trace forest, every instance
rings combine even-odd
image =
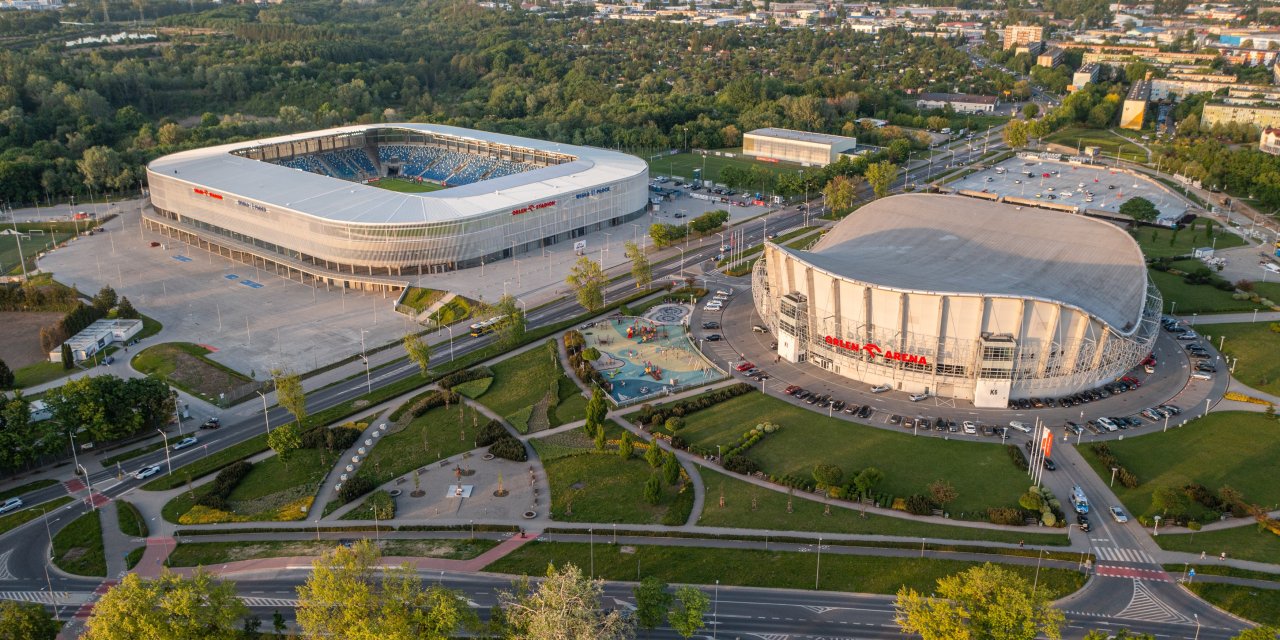
[[[1012,92],[1015,80],[998,70],[976,68],[954,40],[916,37],[900,30],[863,35],[844,30],[707,28],[667,22],[598,21],[574,9],[559,13],[485,9],[463,0],[390,0],[374,3],[310,0],[263,6],[116,0],[68,8],[54,21],[46,14],[4,14],[0,27],[0,199],[11,205],[137,192],[146,161],[177,150],[349,123],[401,121],[433,122],[623,150],[640,155],[670,148],[717,148],[738,145],[741,132],[768,125],[852,135],[876,142],[875,131],[859,131],[854,119],[873,116],[899,125],[924,126],[927,114],[917,114],[907,94],[921,91]],[[156,40],[115,45],[67,48],[65,42],[77,37],[125,30],[157,34]]]

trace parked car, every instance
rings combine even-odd
[[[793,395],[798,392],[802,390],[800,386],[794,385],[790,385],[784,389],[783,393],[786,395]]]
[[[1009,426],[1021,432],[1026,433],[1031,433],[1031,428],[1024,423],[1020,421],[1010,421]]]
[[[872,414],[874,410],[868,405],[863,405],[859,410],[856,417],[864,419],[869,418]]]
[[[886,392],[892,389],[892,385],[886,383],[871,387],[871,393],[881,393]]]
[[[6,500],[0,507],[0,514],[7,513],[23,507],[24,503],[20,498],[14,497]]]
[[[930,396],[926,393],[918,393],[916,394],[910,394],[909,399],[913,402],[917,402],[922,401],[928,398]]]
[[[720,323],[716,321],[708,321],[702,323],[702,329],[720,329]]]
[[[969,421],[964,421],[962,425],[964,433],[971,435],[975,435],[977,432],[977,426],[973,422]]]
[[[735,367],[736,370],[741,372],[746,371],[750,369],[755,368],[754,364],[750,362],[743,362]]]
[[[1086,516],[1082,515],[1078,515],[1077,518],[1080,530],[1087,533],[1091,531],[1091,525],[1089,520]]]
[[[719,341],[723,338],[720,334],[710,334],[705,337],[706,341],[714,342]]]
[[[1128,523],[1128,517],[1119,506],[1111,506],[1109,510],[1114,520],[1119,523]]]

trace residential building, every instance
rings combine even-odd
[[[1083,64],[1073,75],[1072,84],[1073,90],[1079,90],[1088,84],[1093,83],[1097,83],[1100,75],[1101,65],[1094,63]]]
[[[1218,124],[1226,124],[1234,122],[1248,123],[1263,129],[1270,127],[1280,127],[1280,108],[1270,107],[1222,104],[1205,104],[1201,118],[1201,126],[1211,126]]]
[[[920,109],[940,109],[950,105],[956,112],[961,113],[994,112],[999,105],[999,97],[991,96],[982,96],[966,94],[932,93],[924,93],[919,95],[915,105]]]
[[[1003,49],[1012,49],[1019,45],[1024,45],[1034,42],[1041,42],[1044,38],[1043,27],[1035,25],[1007,25],[1004,30],[1004,36]]]
[[[1259,145],[1259,151],[1273,155],[1280,155],[1280,129],[1270,127],[1266,127],[1262,132]]]
[[[1121,128],[1140,130],[1143,126],[1146,114],[1147,106],[1151,98],[1151,84],[1149,80],[1140,80],[1132,85],[1123,103],[1120,124]]]
[[[1036,58],[1036,64],[1043,67],[1051,68],[1055,67],[1063,62],[1065,55],[1064,49],[1054,46],[1039,54]]]

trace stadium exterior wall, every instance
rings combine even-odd
[[[502,179],[501,196],[485,207],[485,195],[475,193],[479,183],[469,185],[464,201],[471,213],[445,216],[431,215],[410,223],[389,210],[383,222],[350,221],[323,213],[324,205],[309,204],[310,211],[302,211],[275,197],[253,197],[227,188],[217,189],[202,181],[199,172],[170,170],[161,159],[152,163],[147,170],[152,210],[143,215],[147,226],[192,244],[230,246],[294,266],[305,265],[313,270],[371,276],[415,275],[477,266],[619,225],[642,215],[648,200],[648,169],[642,161],[615,152],[556,145],[559,153],[591,155],[595,162],[614,162],[601,181],[537,179],[536,199],[513,206],[509,204],[522,187],[512,186],[513,176]],[[221,154],[227,162],[254,163],[270,175],[288,179],[299,174],[296,170],[232,155],[232,151],[260,143],[251,142],[198,152]],[[449,199],[449,190],[420,195],[427,198]],[[350,182],[352,189],[377,189]],[[531,146],[546,146],[550,143],[528,140]],[[503,137],[505,143],[519,139]],[[591,171],[581,172],[589,180]]]
[[[753,293],[756,310],[777,336],[779,356],[793,362],[806,362],[841,376],[874,385],[886,383],[899,390],[969,400],[979,407],[1004,407],[1010,399],[1069,395],[1112,381],[1139,364],[1151,350],[1158,333],[1161,295],[1149,282],[1139,323],[1129,334],[1120,333],[1086,310],[1054,300],[1030,297],[904,290],[861,281],[817,268],[771,242],[753,269]]]

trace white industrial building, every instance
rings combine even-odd
[[[104,319],[95,321],[64,343],[70,347],[74,362],[78,362],[91,358],[97,353],[113,343],[125,343],[142,331],[144,321],[136,319]],[[61,344],[58,348],[49,352],[49,361],[54,362],[62,362],[62,349]]]

